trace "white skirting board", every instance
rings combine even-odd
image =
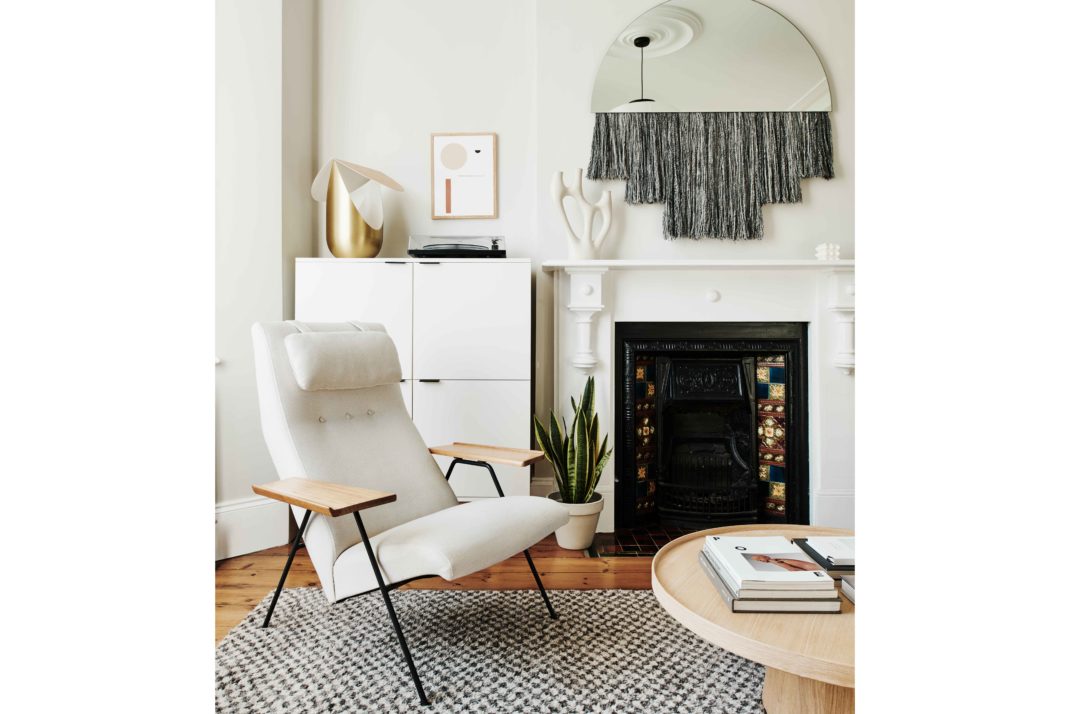
[[[288,529],[287,504],[256,496],[249,498],[217,503],[216,508],[216,560],[233,557],[285,544],[288,539]]]

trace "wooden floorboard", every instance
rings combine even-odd
[[[584,552],[560,549],[551,535],[529,550],[547,590],[573,589],[650,589],[651,557],[625,557],[589,558]],[[216,562],[216,639],[217,643],[276,587],[288,554],[286,545]],[[499,590],[536,589],[526,561],[522,553],[490,568],[454,581],[430,578],[409,584],[402,589],[495,589]],[[286,587],[319,587],[319,581],[303,547],[298,552],[287,578]]]

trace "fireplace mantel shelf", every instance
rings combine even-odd
[[[599,363],[592,340],[596,317],[607,308],[603,303],[604,283],[612,279],[605,276],[612,271],[651,271],[652,275],[664,270],[711,271],[808,271],[826,281],[824,308],[835,315],[838,325],[838,345],[831,362],[846,374],[853,374],[855,366],[854,343],[854,260],[802,260],[553,260],[542,263],[543,270],[554,275],[555,283],[561,281],[569,300],[565,306],[573,316],[576,328],[576,348],[571,362],[574,368],[590,375]],[[719,303],[722,298],[722,289],[711,286],[703,292],[706,303]]]
[[[747,260],[656,260],[612,259],[610,260],[550,260],[542,263],[542,269],[546,272],[592,269],[599,270],[682,269],[686,270],[703,269],[791,269],[830,270],[840,268],[854,269],[855,260],[838,260],[834,261],[810,259],[780,260],[751,259]]]

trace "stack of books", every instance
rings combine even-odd
[[[707,536],[699,558],[699,564],[733,612],[840,613],[841,603],[833,579],[799,547],[782,536],[760,537]]]
[[[846,575],[854,575],[855,567],[854,537],[812,537],[794,539],[794,543],[804,550],[807,554],[831,576],[837,581]]]
[[[841,582],[841,591],[844,596],[853,603],[855,602],[855,576],[852,574],[843,576]]]

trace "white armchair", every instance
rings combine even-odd
[[[381,326],[368,323],[308,324],[291,321],[253,325],[253,338],[262,430],[280,479],[310,479],[394,494],[397,499],[330,518],[325,509],[292,507],[301,528],[291,547],[287,570],[302,539],[330,603],[379,590],[383,596],[423,705],[428,703],[390,600],[389,591],[415,579],[437,575],[449,581],[483,569],[529,548],[568,521],[568,510],[546,498],[511,496],[460,505],[415,427],[405,407],[400,389],[401,371],[395,346]],[[532,573],[552,618],[557,618],[529,556]],[[267,627],[286,576],[284,571],[263,625]],[[269,490],[260,492],[282,498]]]

